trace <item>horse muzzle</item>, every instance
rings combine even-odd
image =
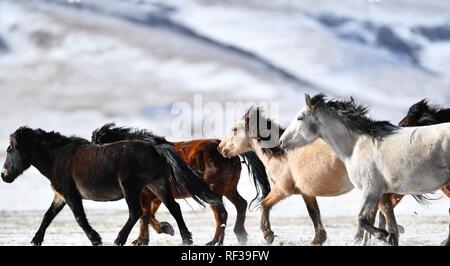
[[[404,118],[399,122],[398,126],[403,127],[414,126],[409,120],[406,116],[405,118]]]
[[[229,153],[229,149],[223,148],[222,146],[218,146],[217,149],[222,156],[226,158],[230,158]]]
[[[280,140],[278,144],[279,144],[279,146],[282,150],[286,150],[286,151],[290,149],[290,147],[289,143],[286,142],[282,140]]]
[[[4,182],[8,183],[12,183],[14,180],[14,178],[10,175],[9,171],[5,168],[3,168],[1,172],[1,177]]]

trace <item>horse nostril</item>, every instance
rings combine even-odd
[[[3,168],[1,172],[1,177],[3,178],[7,176],[8,174],[8,170],[5,168]]]
[[[279,142],[279,146],[282,147],[283,147],[283,141],[281,139]]]

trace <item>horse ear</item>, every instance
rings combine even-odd
[[[311,96],[309,94],[305,94],[305,102],[308,109],[313,109],[313,107],[311,103]]]
[[[10,144],[12,148],[16,148],[17,144],[17,139],[15,135],[13,134],[11,135],[10,136]]]

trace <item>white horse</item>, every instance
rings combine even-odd
[[[274,234],[270,227],[269,214],[271,208],[280,201],[293,194],[298,194],[302,195],[315,228],[315,237],[312,244],[322,244],[326,239],[326,232],[321,222],[320,211],[315,196],[335,196],[344,194],[353,189],[353,186],[348,178],[347,172],[343,163],[326,143],[320,140],[301,148],[284,152],[278,145],[279,137],[283,131],[277,124],[264,116],[259,108],[252,107],[247,112],[225,136],[219,145],[218,150],[226,157],[232,157],[250,151],[254,151],[265,166],[271,186],[271,191],[261,202],[262,211],[261,222],[261,228],[267,242],[272,243]],[[392,210],[388,208],[388,203],[384,204],[380,201],[380,209],[386,217],[388,227],[395,227],[396,233],[397,227]],[[364,230],[358,230],[356,239],[361,240]],[[385,199],[390,202],[389,198]]]
[[[320,138],[330,145],[345,164],[351,181],[363,194],[363,202],[359,216],[359,225],[377,238],[386,241],[393,237],[392,233],[387,232],[374,226],[377,204],[384,193],[392,193],[417,195],[436,191],[450,182],[450,123],[421,127],[399,128],[385,121],[375,121],[367,117],[367,107],[356,104],[352,98],[348,101],[326,100],[322,93],[313,97],[305,95],[306,107],[300,111],[280,138],[280,146],[284,149],[298,148],[313,142]]]

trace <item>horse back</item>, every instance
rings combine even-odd
[[[132,178],[135,182],[139,182],[142,173],[151,173],[156,176],[165,174],[167,171],[164,161],[162,157],[151,144],[140,141],[123,141],[101,146],[90,145],[79,148],[74,154],[71,160],[70,169],[70,175],[77,187],[81,195],[85,198],[99,201],[110,200],[116,200],[123,197],[121,190],[120,183],[121,178]]]
[[[203,174],[203,179],[211,185],[214,184],[214,187],[222,186],[226,186],[230,184],[230,182],[237,184],[240,175],[241,167],[240,161],[238,157],[226,158],[219,153],[217,148],[220,142],[218,139],[199,139],[190,141],[176,142],[173,143],[175,149],[182,159],[190,166]]]

